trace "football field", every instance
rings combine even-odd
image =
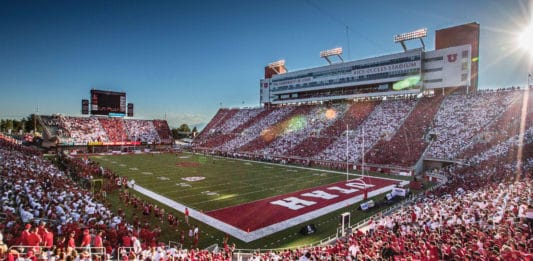
[[[187,207],[192,211],[190,216],[246,242],[252,241],[334,211],[346,206],[354,204],[363,200],[363,191],[367,190],[370,196],[385,193],[401,180],[370,177],[366,177],[363,182],[359,176],[351,175],[348,183],[346,173],[294,166],[258,162],[185,153],[164,153],[157,154],[105,155],[90,157],[103,166],[112,170],[119,175],[135,180],[136,190],[181,212]]]
[[[91,157],[103,166],[112,170],[120,176],[127,176],[129,180],[134,179],[137,184],[190,207],[202,211],[208,211],[249,202],[304,189],[337,182],[347,179],[345,175],[334,174],[316,170],[301,169],[277,165],[199,155],[187,154],[142,154],[138,155],[102,156]]]

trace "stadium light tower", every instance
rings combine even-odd
[[[427,36],[427,28],[423,28],[414,31],[400,34],[394,36],[394,42],[397,43],[399,42],[402,46],[405,52],[406,50],[407,52],[407,48],[405,44],[405,41],[417,39],[420,39],[421,45],[422,43],[422,47],[423,51],[425,49],[425,45],[422,38]]]
[[[343,52],[343,51],[342,47],[332,48],[334,49],[325,50],[320,52],[320,57],[325,59],[330,65],[333,63],[329,58],[329,57],[333,56],[337,56],[341,61],[342,62],[344,61],[341,55]]]
[[[269,68],[273,70],[278,74],[280,74],[286,72],[287,70],[285,66],[285,61],[284,59],[273,62],[268,65]]]

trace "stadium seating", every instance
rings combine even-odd
[[[258,115],[263,113],[265,110],[261,108],[256,109],[242,109],[235,113],[224,115],[224,119],[228,119],[224,122],[221,121],[221,124],[213,125],[210,129],[208,134],[209,138],[202,140],[202,138],[196,139],[195,143],[204,148],[213,148],[217,147],[230,140],[234,138],[238,133],[236,129],[241,128],[241,126],[246,125],[256,119]],[[202,136],[205,137],[206,133]]]
[[[231,152],[237,151],[237,149],[255,139],[260,136],[263,131],[285,118],[287,114],[294,110],[294,107],[288,106],[278,108],[269,111],[269,114],[265,116],[261,119],[257,121],[249,127],[245,129],[238,135],[234,138],[224,143],[216,148],[216,149],[220,151]]]
[[[48,137],[58,137],[61,144],[80,145],[86,145],[90,142],[113,142],[136,141],[151,143],[171,143],[171,137],[170,129],[167,122],[163,120],[139,120],[115,118],[89,117],[73,117],[57,115],[51,116],[40,116],[40,122]]]
[[[349,159],[352,163],[360,160],[362,156],[363,136],[362,130],[365,130],[364,140],[365,152],[381,139],[387,139],[395,134],[401,124],[414,107],[416,101],[408,99],[403,99],[399,100],[392,100],[379,103],[360,125],[356,125],[356,132],[352,131],[349,135],[348,149]],[[345,131],[342,136],[338,136],[334,143],[321,153],[317,155],[314,159],[341,162],[346,162],[346,135]],[[355,108],[360,109],[357,105]]]
[[[366,153],[366,160],[370,163],[387,165],[412,166],[419,160],[428,144],[424,138],[430,127],[433,121],[433,118],[438,109],[443,98],[441,95],[435,97],[419,99],[415,107],[405,120],[400,128],[392,138],[388,141],[383,139],[373,146],[371,150]]]
[[[127,140],[127,134],[125,130],[124,124],[122,119],[118,118],[99,118],[100,123],[105,130],[107,135],[109,139],[109,141],[123,141]]]
[[[89,142],[100,141],[109,141],[109,140],[105,131],[98,120],[95,118],[72,117],[64,116],[59,118],[63,129],[68,130],[69,135],[65,137],[65,142],[70,144],[71,143],[77,145],[84,145]]]
[[[353,142],[349,149],[354,161],[358,159],[362,144],[361,129],[365,129],[365,149],[371,162],[386,164],[409,165],[419,160],[424,152],[430,157],[463,159],[464,163],[427,171],[424,176],[437,173],[446,177],[446,183],[417,197],[413,202],[386,215],[374,216],[367,225],[330,244],[283,250],[258,250],[251,255],[251,260],[311,260],[532,260],[533,232],[531,193],[533,189],[533,93],[519,90],[503,90],[473,94],[406,100],[292,107],[288,106],[270,109],[221,110],[216,123],[211,123],[211,129],[232,137],[214,148],[229,152],[285,153],[292,156],[344,161],[346,134]],[[54,236],[52,247],[63,247],[72,241],[81,252],[77,254],[66,247],[64,253],[49,253],[55,259],[98,259],[94,252],[88,256],[79,244],[88,232],[94,239],[101,230],[105,236],[102,243],[103,251],[116,259],[160,259],[231,260],[235,247],[225,243],[218,251],[173,248],[169,246],[160,246],[157,239],[161,231],[156,227],[147,227],[139,222],[125,223],[123,212],[113,213],[97,194],[93,194],[73,181],[71,177],[86,179],[99,176],[118,181],[105,189],[113,190],[127,181],[83,158],[65,158],[70,175],[45,160],[39,151],[23,145],[9,137],[0,134],[0,191],[2,220],[0,224],[1,240],[10,247],[32,243],[25,235],[26,223],[34,227],[44,222]],[[115,119],[77,118],[57,115],[41,117],[40,121],[56,135],[73,143],[95,139],[110,140],[131,136],[154,141],[165,137],[165,122]],[[163,210],[135,195],[121,193],[122,202],[163,220]],[[39,253],[45,244],[30,245],[34,250],[21,253],[16,248],[6,253],[0,248],[0,259],[16,260],[18,256],[33,260],[49,258]],[[257,141],[267,128],[276,134],[269,142]],[[334,120],[323,118],[323,111],[329,108],[338,112]],[[308,141],[309,137],[329,139],[329,147]],[[121,252],[119,247],[136,245],[138,240],[139,250]],[[203,135],[203,145],[222,135]],[[347,132],[343,125],[354,125],[355,131]],[[166,221],[172,224],[177,218],[169,215]],[[118,126],[125,131],[111,134]],[[35,233],[49,233],[38,227]],[[310,150],[305,154],[299,154],[298,150]],[[297,145],[287,146],[282,144],[292,143]]]
[[[124,121],[128,138],[128,140],[135,141],[141,141],[149,143],[158,143],[161,141],[158,134],[152,121],[138,120],[128,120]]]
[[[168,143],[171,141],[172,137],[167,121],[163,120],[153,120],[153,124],[161,141],[164,143]]]
[[[343,116],[347,107],[345,103],[341,103],[337,104],[324,106],[316,106],[306,114],[301,114],[293,116],[285,121],[282,132],[273,142],[264,148],[255,152],[257,153],[267,155],[281,156],[287,153],[292,156],[296,156],[294,154],[290,154],[290,151],[308,138],[318,136],[325,129],[335,122],[338,118]]]
[[[515,99],[499,117],[489,125],[484,128],[482,135],[478,135],[478,139],[472,139],[465,147],[460,157],[467,159],[477,154],[481,151],[489,148],[503,141],[520,133],[520,129],[521,119],[524,102],[528,102],[527,106],[526,115],[527,120],[531,118],[531,105],[533,104],[532,93],[530,90],[529,97],[527,96],[521,95]],[[529,99],[523,99],[527,97]],[[524,122],[528,124],[528,121]]]
[[[303,124],[299,119],[302,115],[306,115],[312,110],[313,106],[304,105],[299,106],[295,106],[292,111],[284,116],[284,118],[272,125],[267,128],[262,130],[261,133],[252,140],[246,144],[240,147],[239,150],[246,152],[260,153],[260,150],[271,144],[275,141],[283,137],[285,131],[289,131],[293,128],[298,128]]]
[[[234,114],[238,112],[238,109],[228,109],[222,108],[217,111],[217,112],[213,118],[203,129],[195,139],[195,143],[198,144],[202,144],[204,140],[208,139],[212,134],[217,132],[216,128],[222,124],[228,119],[232,117]]]
[[[477,136],[504,111],[513,102],[520,98],[520,92],[512,90],[507,90],[503,91],[485,91],[470,95],[449,95],[445,99],[435,118],[434,125],[431,132],[437,137],[432,143],[427,153],[427,157],[446,159],[453,159],[457,158],[473,139]]]

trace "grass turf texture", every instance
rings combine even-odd
[[[136,183],[142,186],[197,210],[208,211],[252,201],[344,180],[347,176],[314,169],[304,169],[285,166],[191,154],[145,154],[141,155],[95,156],[90,158],[120,175],[135,179]],[[230,242],[235,242],[239,248],[274,248],[296,246],[312,243],[320,240],[335,233],[341,212],[352,211],[352,224],[368,216],[374,212],[363,212],[355,210],[357,206],[351,206],[328,214],[306,223],[312,223],[317,226],[318,232],[309,236],[303,236],[298,233],[302,225],[298,225],[267,237],[248,243],[244,243],[230,238]],[[220,244],[225,234],[207,225],[192,221],[200,226],[201,235],[199,246],[203,247],[216,243]],[[168,227],[165,221],[162,225],[162,241],[177,241],[179,234],[175,229]],[[118,193],[110,193],[109,199],[114,208],[123,205],[118,199]],[[187,229],[183,223],[183,215],[167,207],[167,213],[173,213],[182,220],[179,230]],[[205,177],[203,180],[191,182],[181,179],[194,176]],[[129,217],[135,214],[135,210],[126,208],[125,210]],[[160,205],[161,204],[138,194],[147,201]],[[151,217],[149,221],[160,224],[155,218]],[[383,196],[377,196],[378,200]]]

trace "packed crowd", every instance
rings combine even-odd
[[[182,220],[154,204],[149,203],[127,192],[127,181],[87,159],[66,157],[61,161],[67,166],[67,171],[62,171],[43,158],[40,151],[14,143],[11,139],[0,136],[0,213],[2,213],[0,227],[0,260],[68,260],[103,260],[132,258],[132,260],[168,260],[201,258],[198,260],[230,260],[231,252],[234,248],[227,245],[216,253],[196,249],[201,233],[197,226],[189,222],[187,216]],[[126,206],[131,205],[139,210],[142,216],[135,214],[127,223],[125,213],[120,207],[117,214],[110,211],[110,205],[103,199],[81,187],[71,179],[75,175],[68,175],[71,171],[76,172],[75,176],[90,179],[94,177],[103,177],[112,181],[103,189],[108,191],[122,189],[121,198]],[[162,230],[159,226],[148,223],[148,217],[154,217],[172,226],[180,236],[179,242],[183,247],[173,248],[157,241]],[[188,231],[183,230],[184,224]]]
[[[218,128],[217,127],[217,132],[224,133],[224,134],[231,133],[238,127],[256,116],[265,110],[264,108],[246,108],[239,110],[235,115],[226,121]]]
[[[85,145],[90,142],[111,142],[138,141],[150,143],[159,143],[163,140],[168,143],[171,138],[171,133],[167,122],[163,120],[138,120],[114,118],[88,117],[71,117],[59,115],[51,116],[40,116],[41,121],[49,135],[58,137],[61,143],[75,145]]]
[[[170,130],[170,126],[169,128],[168,123],[166,120],[153,120],[153,124],[160,139],[170,141],[170,140],[172,137]]]
[[[303,142],[307,138],[320,135],[320,132],[324,130],[336,121],[338,117],[342,117],[346,111],[347,107],[347,103],[339,103],[331,105],[311,107],[308,113],[304,114],[301,114],[286,120],[282,129],[269,145],[254,152],[266,155],[282,155],[290,151],[299,144]]]
[[[393,136],[401,125],[403,121],[412,110],[416,104],[414,100],[407,99],[405,100],[400,100],[384,101],[379,104],[375,108],[361,124],[357,126],[357,129],[345,131],[332,145],[318,155],[316,159],[323,159],[331,161],[337,161],[346,162],[346,135],[348,135],[348,154],[350,162],[356,162],[360,160],[362,156],[363,136],[364,129],[364,146],[365,152],[370,148],[379,140],[383,138],[387,138]]]
[[[211,120],[203,129],[195,139],[195,142],[200,145],[214,137],[212,136],[221,132],[217,128],[221,126],[225,122],[233,117],[238,111],[238,109],[232,109],[220,108]]]
[[[235,113],[230,113],[221,109],[212,121],[218,123],[210,129],[208,135],[205,131],[194,141],[198,144],[202,144],[200,146],[208,148],[215,148],[225,143],[234,138],[238,135],[236,128],[240,128],[246,124],[253,124],[254,119],[261,118],[257,115],[263,115],[264,112],[269,112],[265,109],[260,108],[256,109],[242,109]],[[224,121],[221,119],[227,119]]]
[[[312,110],[314,106],[308,105],[301,105],[293,108],[293,110],[289,113],[282,119],[275,124],[262,131],[260,135],[256,137],[246,144],[242,145],[239,150],[247,152],[258,153],[262,149],[268,146],[283,136],[284,133],[294,127],[303,126],[301,119],[302,115],[307,115]]]
[[[357,103],[347,104],[347,110],[343,113],[338,113],[331,125],[312,136],[308,137],[298,144],[291,150],[284,154],[304,158],[308,158],[313,157],[332,145],[333,142],[337,141],[337,137],[340,137],[342,133],[346,131],[346,127],[353,126],[357,126],[366,119],[369,114],[374,110],[377,103],[375,102],[359,102]]]
[[[80,188],[70,180],[68,176],[40,156],[25,153],[19,148],[1,142],[0,147],[0,164],[2,181],[0,191],[2,198],[2,213],[6,213],[6,218],[0,226],[3,230],[4,240],[7,245],[18,245],[35,246],[34,253],[40,245],[49,248],[53,247],[42,239],[52,237],[53,245],[69,244],[70,239],[82,235],[83,228],[89,228],[94,232],[111,228],[116,229],[117,225],[122,223],[122,217],[114,215],[105,205],[94,200],[90,193]],[[52,235],[39,234],[45,229]],[[111,240],[106,244],[111,247]]]
[[[123,141],[127,140],[127,137],[124,125],[123,120],[118,118],[99,118],[100,123],[106,132],[107,136],[110,141]]]
[[[424,97],[418,100],[414,108],[401,125],[400,129],[388,140],[382,139],[375,144],[365,155],[367,161],[375,164],[403,166],[413,166],[420,159],[428,144],[424,138],[427,133],[430,126],[443,98],[442,96],[436,96],[434,97]]]
[[[63,116],[59,116],[60,121],[60,126],[62,130],[67,130],[69,135],[64,137],[62,141],[69,144],[82,145],[86,144],[92,141],[108,141],[108,139],[105,131],[102,127],[99,121],[95,118],[75,117]]]
[[[380,165],[413,166],[423,153],[428,157],[450,159],[466,159],[491,146],[517,131],[509,126],[516,126],[525,91],[517,89],[504,89],[496,91],[479,92],[475,94],[439,96],[419,99],[404,99],[367,102],[357,102],[350,106],[344,102],[332,105],[297,106],[285,106],[270,109],[269,114],[263,117],[263,113],[250,114],[250,108],[231,112],[221,109],[203,132],[203,138],[195,141],[195,146],[205,151],[252,154],[261,157],[305,158],[312,161],[346,162],[346,147],[348,147],[349,162],[360,162],[364,151],[366,162]],[[319,117],[328,106],[332,107],[337,114],[334,120]],[[229,133],[228,130],[238,130],[238,133]],[[408,151],[408,153],[398,153],[398,151]],[[533,102],[530,98],[528,108]],[[349,130],[345,131],[347,123]]]
[[[265,129],[279,122],[289,114],[295,108],[286,106],[278,109],[272,110],[272,112],[245,130],[239,135],[216,148],[215,149],[223,151],[234,151],[245,144],[250,142],[257,137],[259,137]]]
[[[506,110],[510,104],[520,98],[520,91],[510,90],[495,92],[481,92],[469,95],[450,95],[445,98],[435,118],[434,125],[431,132],[437,136],[428,150],[427,156],[436,158],[453,159],[458,157],[466,146],[479,134],[498,116]]]
[[[140,120],[126,120],[124,122],[129,140],[134,141],[143,141],[149,143],[159,143],[161,140],[154,125],[152,121]]]
[[[486,127],[484,129],[484,135],[478,139],[471,140],[460,155],[461,158],[468,159],[479,154],[479,152],[486,150],[506,140],[510,137],[518,135],[521,131],[522,124],[529,127],[533,119],[533,91],[528,91],[529,95],[520,97],[510,104],[506,109],[499,117]],[[524,122],[522,122],[522,116],[524,116]],[[524,105],[526,106],[526,110],[524,111]]]

